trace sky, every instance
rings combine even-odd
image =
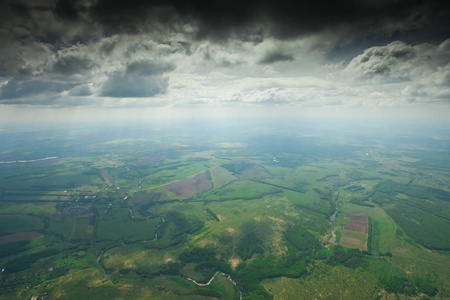
[[[330,117],[355,118],[448,120],[450,116],[450,6],[448,1],[402,0],[295,1],[291,0],[266,1],[208,0],[183,1],[169,0],[1,0],[0,8],[0,122],[95,120],[124,120],[138,118],[194,117],[203,116],[212,118],[249,116],[260,117]]]

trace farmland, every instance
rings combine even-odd
[[[37,139],[33,130],[1,132],[0,163],[0,267],[0,299],[25,299],[44,294],[52,299],[90,298],[223,299],[393,299],[450,299],[450,158],[446,136],[441,133],[415,137],[385,133],[369,138],[354,133],[343,138],[339,133],[310,128],[305,136],[296,134],[299,129],[273,124],[260,131],[236,131],[234,127],[216,128],[193,124],[197,134],[186,133],[183,124],[153,131],[147,128],[161,128],[161,124],[131,125],[95,129],[88,135],[85,130],[43,130]]]

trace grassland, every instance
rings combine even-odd
[[[378,287],[377,281],[375,278],[368,276],[365,272],[352,270],[342,266],[334,268],[326,265],[319,264],[315,268],[314,272],[309,276],[297,279],[283,277],[275,279],[267,279],[263,281],[263,285],[274,297],[274,299],[359,299],[371,299],[375,295],[382,293],[382,289]]]
[[[39,218],[34,216],[26,215],[0,215],[0,226],[1,230],[0,235],[7,233],[24,232],[24,231],[41,230],[44,228],[44,222]]]
[[[211,168],[211,173],[213,185],[213,187],[218,188],[220,188],[232,181],[236,179],[236,177],[232,175],[229,171],[221,167],[217,167],[212,169]]]
[[[28,298],[45,295],[52,299],[88,298],[93,299],[240,299],[296,299],[450,299],[450,201],[450,159],[444,144],[430,149],[423,141],[415,148],[410,146],[411,141],[368,141],[363,148],[358,140],[344,144],[330,136],[323,138],[301,138],[296,135],[268,134],[262,136],[214,134],[196,136],[156,131],[150,139],[136,128],[136,136],[124,137],[106,132],[93,138],[82,134],[43,143],[29,135],[30,144],[15,152],[8,151],[8,144],[0,145],[0,160],[36,159],[55,156],[55,159],[19,164],[0,164],[0,267],[5,270],[0,277],[0,299]],[[329,242],[333,232],[338,236],[336,242]]]

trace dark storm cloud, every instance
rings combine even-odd
[[[144,60],[140,60],[142,61],[136,61],[131,63],[127,65],[125,72],[128,75],[148,76],[152,76],[159,75],[166,72],[174,70],[174,66],[173,66],[169,64],[159,64],[152,61]]]
[[[360,51],[349,56],[347,62],[351,60],[365,49],[378,45],[386,45],[407,35],[428,37],[433,33],[433,45],[441,44],[450,34],[449,1],[391,0],[301,1],[285,0],[274,1],[202,0],[185,1],[175,0],[1,0],[0,6],[0,77],[6,79],[0,87],[0,101],[23,98],[9,103],[33,103],[33,95],[70,97],[152,97],[166,93],[169,81],[189,88],[192,81],[204,76],[213,69],[246,67],[263,68],[268,77],[278,72],[277,67],[289,68],[288,64],[275,63],[292,61],[293,65],[308,59],[308,54],[321,47],[317,53],[322,53],[339,43],[346,53],[345,46],[356,40],[368,40]],[[423,52],[403,47],[405,52],[392,53],[383,48],[382,60],[378,61],[375,54],[366,53],[368,62],[356,60],[350,66],[362,77],[398,75],[402,71],[403,61],[415,61],[407,55],[419,55]],[[374,44],[369,34],[384,36],[383,43]],[[262,101],[280,90],[255,96],[256,101]],[[438,72],[434,72],[436,79],[446,83],[448,75],[438,77]],[[284,46],[305,37],[304,41],[288,48]],[[187,73],[176,79],[174,74],[179,71]],[[296,46],[310,49],[298,52]],[[177,72],[170,73],[174,68],[178,65]],[[236,77],[247,76],[235,72]],[[199,77],[190,76],[189,71]],[[411,46],[418,44],[407,42]]]
[[[58,0],[54,8],[54,13],[55,11],[56,16],[63,20],[72,21],[78,21],[80,18],[80,13],[86,10],[86,8],[82,6],[79,5],[81,1],[67,0]]]
[[[0,66],[0,76],[13,77],[14,70],[26,68],[31,54],[23,55],[29,47],[43,47],[55,51],[79,43],[86,44],[99,39],[117,34],[127,34],[148,33],[159,34],[159,39],[163,39],[170,32],[182,33],[191,38],[225,39],[231,37],[258,43],[268,36],[285,39],[326,31],[341,36],[353,36],[364,35],[368,32],[380,31],[390,33],[427,30],[435,30],[439,36],[449,35],[449,4],[446,0],[424,1],[398,0],[386,1],[347,0],[343,1],[303,1],[281,0],[276,1],[198,0],[191,1],[169,0],[96,0],[5,0],[0,2],[0,43],[7,46],[0,50],[0,56],[3,66]],[[441,37],[438,43],[445,39]]]
[[[17,25],[25,28],[41,40],[84,41],[100,34],[104,36],[119,33],[140,33],[144,31],[187,31],[185,24],[196,26],[195,35],[199,38],[226,38],[230,35],[257,41],[263,36],[273,36],[281,38],[289,38],[301,35],[315,33],[325,30],[348,32],[364,32],[368,30],[386,30],[392,32],[428,26],[448,17],[449,11],[448,1],[443,0],[427,1],[396,0],[388,1],[349,0],[343,1],[303,1],[281,0],[276,1],[198,0],[191,1],[169,0],[100,0],[96,1],[78,0],[23,0],[19,1],[5,0],[1,5],[3,22]],[[68,29],[75,26],[76,31]]]
[[[93,68],[95,64],[90,58],[84,57],[80,57],[76,55],[69,55],[60,58],[52,65],[51,71],[58,74],[67,75],[82,74],[86,73]]]
[[[149,61],[139,61],[128,64],[123,72],[116,72],[109,77],[107,81],[103,85],[100,95],[110,97],[134,97],[138,98],[143,97],[152,97],[165,92],[168,86],[168,78],[162,75],[166,72],[172,71],[174,67],[168,64],[159,64]]]
[[[289,61],[293,61],[294,59],[293,55],[289,54],[286,54],[282,52],[269,52],[261,59],[259,61],[260,64],[272,64],[278,62]]]
[[[362,0],[332,1],[293,1],[289,0],[269,1],[243,1],[207,0],[185,1],[173,0],[155,1],[133,0],[128,1],[118,0],[100,0],[91,8],[91,17],[112,31],[120,31],[139,32],[146,23],[158,23],[166,25],[174,25],[186,22],[191,22],[199,26],[198,37],[227,37],[231,34],[253,33],[258,32],[282,38],[294,37],[299,35],[313,33],[328,29],[361,32],[378,29],[390,31],[418,28],[430,24],[449,15],[448,1],[414,1],[408,0],[386,1],[366,1]]]

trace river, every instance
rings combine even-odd
[[[339,210],[336,209],[332,215],[329,217],[331,218],[329,218],[331,222],[334,222],[336,217],[337,211]]]
[[[191,281],[192,282],[198,286],[202,286],[202,287],[210,285],[217,276],[217,275],[221,275],[226,276],[229,281],[233,284],[239,293],[240,297],[240,300],[242,300],[242,293],[239,288],[238,288],[236,283],[231,277],[231,276],[225,273],[217,271],[211,278],[208,282],[203,284],[198,282],[193,279],[188,277],[187,280]],[[126,244],[122,243],[111,247],[105,250],[102,250],[100,254],[97,259],[97,263],[101,265],[105,278],[108,279],[113,273],[118,272],[121,276],[122,274],[118,271],[113,271],[113,272],[109,274],[107,273],[101,260],[104,254],[111,249],[125,245]],[[164,218],[165,217],[160,216],[162,222],[156,227],[154,239],[150,240],[139,241],[131,242],[128,244],[140,243],[144,243],[154,241],[156,241],[158,238],[157,232],[162,223],[166,222]]]
[[[332,232],[332,236],[329,241],[330,244],[334,244],[336,242],[336,238],[335,229],[333,229]],[[336,209],[333,214],[329,218],[331,222],[335,222],[338,209]]]
[[[46,158],[30,160],[22,160],[12,161],[8,161],[0,162],[0,164],[4,164],[21,163],[26,163],[42,161],[53,159],[57,159],[59,157],[46,157]]]
[[[236,282],[231,278],[231,276],[225,273],[217,271],[206,284],[199,283],[193,279],[188,277],[187,280],[191,281],[192,282],[198,286],[202,286],[202,287],[210,285],[217,275],[220,275],[227,276],[227,279],[235,286],[238,291],[240,296],[240,300],[242,299],[242,293],[237,286]]]

